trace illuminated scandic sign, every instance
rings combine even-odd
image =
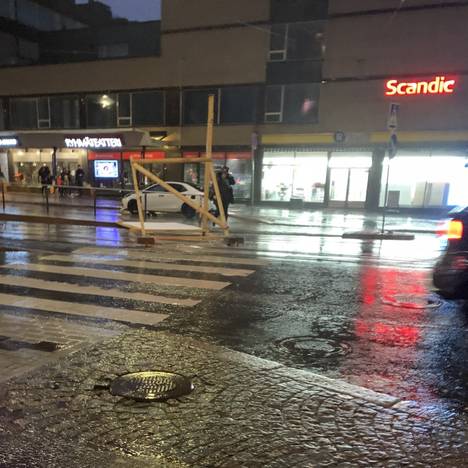
[[[18,139],[16,138],[0,138],[0,147],[13,147],[18,145]]]
[[[122,148],[123,144],[122,139],[118,137],[91,137],[87,136],[82,138],[65,138],[65,144],[66,148],[96,149]]]
[[[455,79],[446,80],[446,76],[438,76],[430,81],[425,80],[419,81],[400,81],[395,79],[386,81],[386,96],[393,96],[398,95],[402,96],[406,95],[437,94],[453,94],[456,83]]]

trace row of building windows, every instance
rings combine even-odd
[[[179,91],[170,90],[166,91],[126,92],[100,94],[20,98],[11,98],[4,103],[0,118],[0,128],[5,130],[5,113],[9,115],[9,128],[17,130],[22,129],[105,128],[165,125],[169,126],[206,124],[207,119],[207,103],[209,94],[215,95],[215,123],[220,124],[234,124],[253,123],[257,121],[296,123],[313,123],[317,121],[320,84],[316,83],[283,85],[268,86],[264,88],[256,85]],[[263,117],[258,111],[264,107]]]

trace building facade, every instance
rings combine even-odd
[[[0,104],[0,144],[17,139],[17,148],[3,144],[0,160],[12,177],[22,172],[33,181],[37,166],[45,160],[53,165],[85,163],[91,175],[96,160],[119,159],[119,179],[125,176],[129,159],[137,147],[70,150],[45,143],[35,146],[31,133],[91,136],[121,135],[126,131],[144,131],[165,145],[165,157],[203,155],[208,95],[216,95],[214,158],[229,166],[237,180],[235,198],[283,206],[297,205],[378,209],[384,204],[388,179],[388,204],[402,209],[439,209],[468,202],[468,127],[468,91],[467,38],[468,1],[420,0],[254,0],[162,0],[161,18],[123,18],[103,2],[76,2],[72,0],[7,0],[0,9]],[[198,166],[173,169],[166,176],[201,183]],[[396,128],[397,143],[396,156],[389,160],[389,123]],[[148,157],[161,158],[161,151],[148,151]],[[49,18],[47,28],[38,23],[38,18]],[[389,119],[389,108],[395,109],[395,116]],[[20,141],[29,139],[32,146],[27,147]],[[157,3],[148,0],[148,9]]]

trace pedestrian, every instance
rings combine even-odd
[[[57,177],[56,182],[58,188],[59,196],[60,198],[64,198],[65,194],[64,189],[64,173],[62,170]]]
[[[49,189],[48,186],[50,182],[51,178],[51,175],[50,170],[46,163],[44,163],[42,167],[39,169],[38,174],[38,179],[42,186],[41,190],[42,196],[45,196],[46,191]]]
[[[78,187],[83,187],[85,176],[84,170],[82,169],[80,165],[79,164],[75,173],[75,185]],[[79,188],[79,196],[82,196],[82,190],[83,189]]]
[[[229,216],[229,206],[233,200],[233,193],[231,184],[229,178],[229,172],[223,169],[220,171],[216,172],[216,178],[218,185],[222,203],[224,210],[226,221]],[[215,216],[218,217],[220,216],[220,209],[216,195],[212,186],[210,193],[210,198],[214,203],[216,207]]]

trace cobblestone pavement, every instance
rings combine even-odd
[[[367,466],[456,467],[467,466],[466,421],[447,412],[423,410],[414,404],[310,373],[293,369],[174,334],[139,329],[131,331],[73,354],[38,371],[5,383],[0,389],[0,467],[174,466],[277,467]],[[163,403],[138,403],[111,395],[106,387],[118,375],[149,369],[173,371],[192,378],[195,388],[190,395]]]
[[[33,315],[8,314],[3,312],[0,316],[0,367],[2,371],[0,377],[0,382],[29,371],[77,350],[81,346],[115,336],[128,328],[120,324],[106,325],[96,325],[83,324],[79,322]]]

